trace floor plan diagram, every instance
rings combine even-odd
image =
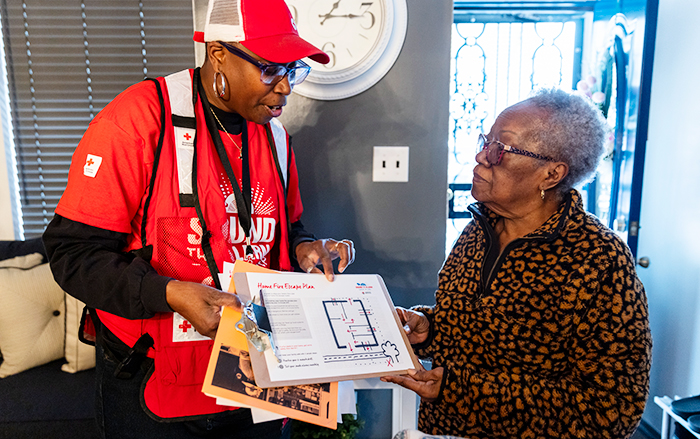
[[[333,336],[337,348],[341,353],[334,355],[324,355],[324,363],[335,362],[381,359],[388,358],[394,362],[398,353],[395,344],[391,342],[386,342],[380,345],[377,332],[371,321],[371,310],[365,307],[365,300],[349,298],[347,299],[335,299],[323,301],[324,308]]]
[[[323,301],[325,311],[338,349],[343,349],[348,348],[352,351],[356,348],[370,348],[378,346],[378,342],[367,311],[362,300],[354,300],[350,298],[346,300],[331,300]]]

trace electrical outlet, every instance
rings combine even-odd
[[[409,170],[409,146],[397,146],[393,147],[383,146],[375,146],[373,154],[373,182],[408,182]]]

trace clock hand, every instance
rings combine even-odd
[[[323,18],[323,19],[320,24],[324,24],[325,21],[329,18],[333,17],[332,13],[339,5],[342,0],[337,0],[333,5],[332,9],[327,13],[324,15],[320,15],[319,13],[319,18]]]
[[[330,13],[323,16],[319,15],[319,18],[322,17],[325,19],[322,21],[324,21],[329,18],[351,18],[349,19],[357,18],[361,18],[364,16],[362,15],[350,14],[338,15],[330,14]],[[324,23],[322,22],[321,22],[322,25]]]

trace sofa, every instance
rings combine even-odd
[[[48,437],[53,438],[90,439],[99,437],[94,418],[95,379],[94,366],[94,348],[78,341],[78,330],[83,304],[63,292],[52,277],[40,237],[23,241],[0,241],[0,439],[15,439]]]

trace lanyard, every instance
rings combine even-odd
[[[248,138],[247,124],[244,120],[242,134],[242,189],[239,185],[221,138],[218,127],[213,117],[210,105],[202,88],[199,67],[193,73],[193,106],[196,110],[196,103],[198,99],[201,101],[207,129],[211,135],[218,156],[224,168],[234,193],[240,223],[246,238],[246,256],[253,253],[250,238],[250,232],[252,220]],[[210,243],[211,233],[207,228],[199,199],[197,181],[197,131],[194,141],[194,149],[192,176],[192,189],[195,200],[195,207],[202,230],[202,245],[207,263],[215,284],[217,288],[221,288],[218,276],[218,268],[214,259]]]

